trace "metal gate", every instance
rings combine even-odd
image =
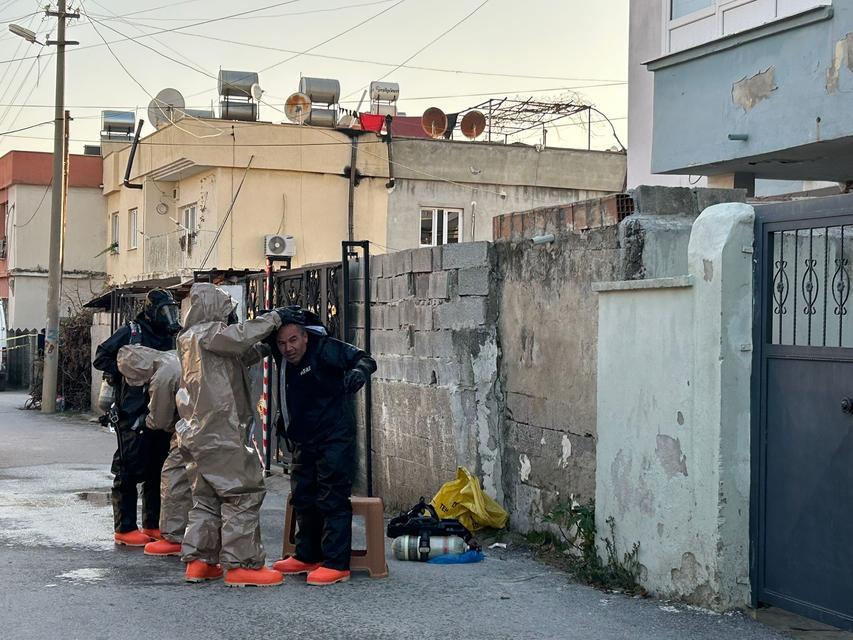
[[[766,603],[843,628],[853,628],[853,377],[853,333],[850,262],[853,257],[853,195],[756,206],[756,312],[752,450],[753,482],[751,526],[754,604]]]

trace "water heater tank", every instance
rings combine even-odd
[[[130,112],[106,110],[102,112],[102,123],[101,136],[108,139],[124,139],[132,137],[136,125],[136,121],[134,112]]]
[[[301,77],[299,87],[299,92],[308,95],[312,102],[330,105],[337,103],[340,97],[340,84],[338,80],[332,79]]]
[[[224,120],[253,121],[257,120],[257,105],[254,103],[230,101],[226,100],[220,102],[220,118]]]
[[[371,101],[380,101],[395,102],[399,97],[400,90],[398,83],[374,81],[370,83],[370,97]]]
[[[218,90],[220,96],[238,96],[244,98],[252,98],[251,88],[253,84],[257,84],[259,78],[256,72],[226,70],[220,70],[218,76]]]
[[[337,118],[337,112],[335,109],[317,108],[312,108],[306,122],[311,126],[333,128],[336,126]]]

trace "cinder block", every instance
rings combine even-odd
[[[418,304],[414,307],[415,313],[415,327],[420,330],[424,330],[431,331],[434,327],[434,323],[433,306],[429,304]]]
[[[389,278],[382,278],[377,281],[377,292],[376,298],[377,302],[387,303],[393,299],[393,280]]]
[[[391,303],[383,306],[383,312],[382,325],[376,325],[378,326],[382,326],[386,329],[391,330],[400,329],[400,323],[399,306],[395,303]]]
[[[447,270],[452,269],[459,269],[486,265],[488,262],[489,243],[484,241],[468,243],[452,244],[443,246],[443,268]]]
[[[429,297],[432,299],[449,299],[449,275],[447,271],[440,271],[430,274]]]
[[[410,297],[414,295],[414,276],[411,272],[396,276],[393,279],[393,288],[392,292],[394,300],[401,300]]]
[[[412,250],[406,250],[390,254],[391,268],[391,275],[398,276],[412,272]]]
[[[419,300],[429,300],[430,295],[430,273],[416,273],[414,277],[415,295]]]
[[[389,255],[387,254],[379,254],[370,256],[370,274],[371,278],[375,277],[380,278],[387,275],[387,267]]]
[[[458,292],[460,296],[484,296],[490,294],[490,272],[489,267],[473,267],[459,270],[458,275]]]
[[[432,261],[433,250],[429,246],[424,248],[418,249],[412,251],[412,271],[416,273],[421,273],[430,272],[433,270]]]
[[[374,353],[381,354],[407,355],[410,353],[412,345],[412,337],[408,330],[385,330],[372,332],[372,342],[371,347]]]
[[[417,320],[415,310],[415,299],[407,299],[402,301],[398,305],[400,326],[413,326],[417,327]]]
[[[441,246],[432,247],[432,271],[438,271],[443,269],[443,254]]]
[[[457,329],[472,328],[485,325],[487,317],[486,297],[465,297],[437,306],[437,317],[438,327],[442,329]]]

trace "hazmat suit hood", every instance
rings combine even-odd
[[[226,291],[210,283],[195,283],[190,290],[190,305],[184,320],[184,328],[187,329],[205,322],[218,322],[227,323],[228,319],[235,307],[235,302]]]
[[[181,370],[176,351],[161,351],[140,345],[126,345],[119,350],[117,357],[117,365],[120,372],[130,386],[148,386],[149,401],[146,422],[148,428],[156,430],[173,431],[176,418],[175,395],[179,386]]]

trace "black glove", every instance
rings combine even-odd
[[[360,369],[356,368],[349,371],[345,374],[344,381],[344,391],[350,394],[355,393],[361,389],[365,384],[367,380],[366,374]]]

